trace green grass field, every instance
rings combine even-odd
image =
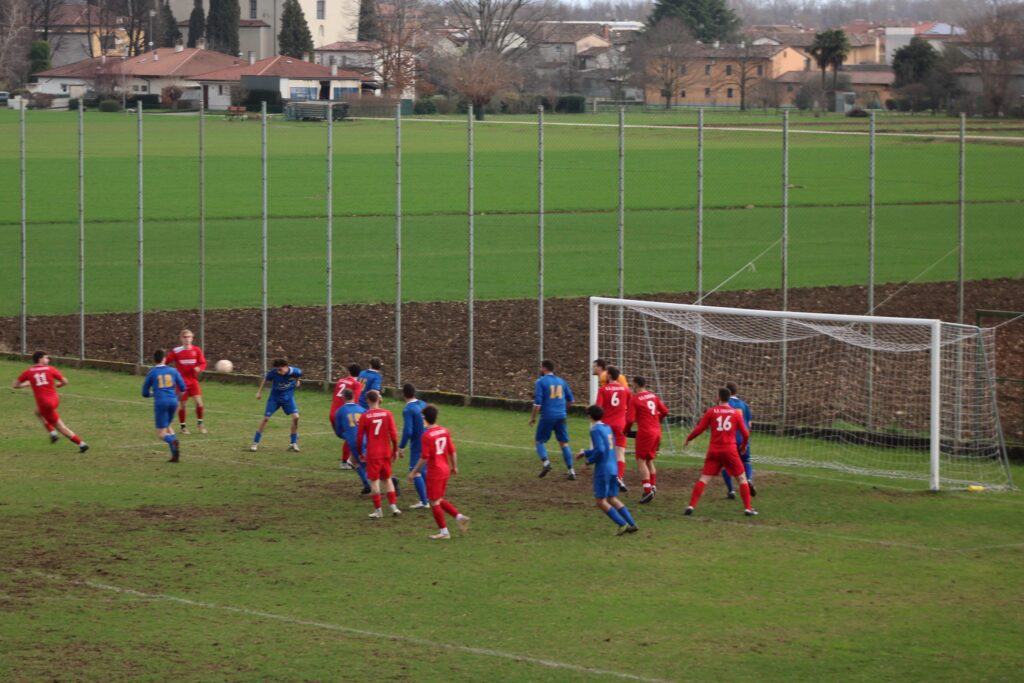
[[[546,128],[546,292],[553,297],[612,293],[617,283],[617,147],[615,127],[553,125]],[[867,269],[867,138],[794,133],[791,144],[790,283],[794,287],[864,283]],[[764,251],[756,265],[728,282],[731,289],[774,287],[779,283],[781,156],[778,133],[709,130],[706,137],[705,288],[714,287]],[[956,276],[958,148],[954,140],[887,136],[878,141],[878,282],[950,280]],[[626,290],[631,294],[695,289],[695,133],[691,128],[629,128],[626,143]],[[408,119],[403,128],[403,294],[408,300],[448,300],[466,297],[466,143],[464,123]],[[336,302],[391,301],[394,283],[394,128],[390,121],[361,119],[336,126],[335,229]],[[477,286],[482,298],[526,297],[536,293],[536,128],[509,116],[476,127]],[[274,120],[269,124],[270,304],[319,304],[324,290],[325,126]],[[147,309],[190,308],[198,304],[197,119],[193,116],[145,116]],[[66,112],[28,112],[29,312],[43,314],[77,311],[77,116]],[[208,306],[249,307],[259,303],[260,205],[259,123],[207,118]],[[135,121],[131,115],[91,113],[86,114],[87,307],[91,312],[129,310],[135,307],[136,219]],[[966,272],[970,279],[1024,275],[1019,206],[1024,197],[1024,148],[978,141],[968,149]],[[20,289],[17,112],[0,112],[0,292]],[[955,120],[883,116],[880,128],[948,133]],[[864,120],[794,117],[814,130],[867,130]],[[715,114],[708,119],[714,124],[778,125],[778,117]],[[631,115],[630,124],[693,123],[695,113]],[[1015,133],[1012,124],[971,121],[981,135]],[[612,114],[580,118],[548,117],[552,123],[608,123]],[[7,296],[0,305],[0,315],[16,314],[19,297]]]
[[[32,414],[29,393],[0,391],[0,470],[0,677],[4,680],[531,680],[1013,680],[1024,666],[1024,590],[1022,505],[1019,494],[925,493],[918,484],[848,477],[815,470],[758,469],[760,517],[750,522],[713,484],[692,519],[681,516],[699,461],[675,457],[662,460],[658,498],[649,506],[631,505],[642,532],[618,539],[610,522],[591,507],[589,475],[572,484],[556,474],[539,481],[525,413],[442,407],[442,418],[459,444],[461,473],[450,485],[449,497],[474,520],[470,533],[445,544],[429,541],[430,514],[409,509],[401,518],[370,522],[353,474],[336,470],[337,441],[327,432],[327,395],[306,388],[298,396],[303,413],[302,454],[285,454],[287,427],[281,418],[272,421],[260,454],[245,451],[261,411],[250,387],[206,383],[210,435],[184,437],[183,463],[171,466],[151,430],[151,407],[137,395],[142,378],[72,369],[60,410],[93,447],[82,457],[65,441],[51,447]],[[570,427],[574,445],[582,444],[585,426],[575,418]],[[23,365],[0,360],[0,374],[13,378]]]

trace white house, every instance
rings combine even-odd
[[[276,56],[254,62],[213,71],[200,75],[196,79],[201,86],[208,109],[223,109],[230,105],[231,89],[241,87],[250,90],[270,90],[278,92],[283,100],[339,100],[360,95],[363,75],[354,71],[339,70],[337,66],[324,66],[285,56]]]

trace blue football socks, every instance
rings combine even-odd
[[[257,444],[261,442],[262,434],[262,432],[258,431],[254,434],[253,442]]]
[[[631,514],[625,505],[617,510],[620,515],[629,525],[636,526]]]
[[[537,442],[536,447],[537,453],[542,463],[548,461],[548,456],[546,446],[543,442]]]
[[[618,526],[622,526],[628,524],[625,520],[614,507],[610,507],[606,513],[611,520]]]
[[[428,503],[426,495],[426,488],[424,479],[422,474],[418,474],[413,480],[416,491],[421,503],[427,505]]]
[[[563,446],[561,449],[564,461],[567,469],[573,469],[573,454],[568,446]]]
[[[290,436],[290,443],[292,444],[296,444],[298,439],[298,434],[297,432],[295,433],[291,433]]]

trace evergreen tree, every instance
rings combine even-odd
[[[379,39],[379,33],[377,24],[376,7],[376,0],[361,0],[360,5],[357,38],[358,41],[375,41]]]
[[[206,28],[205,15],[202,0],[194,0],[194,6],[189,18],[188,36],[187,47],[195,48],[199,39],[204,37]]]
[[[157,47],[173,47],[182,41],[182,35],[175,17],[168,3],[160,2],[159,18],[161,27],[161,31],[157,37]]]
[[[849,41],[844,31],[840,29],[832,29],[819,32],[816,34],[814,42],[808,51],[815,60],[822,73],[822,90],[826,90],[826,72],[830,66],[833,70],[833,90],[836,89],[839,69],[842,65],[851,48]]]
[[[930,76],[939,61],[940,55],[929,43],[920,37],[915,36],[908,45],[902,47],[895,51],[892,62],[892,67],[895,74],[894,88],[899,88],[912,83],[920,83]]]
[[[715,41],[728,41],[734,38],[740,26],[740,20],[733,10],[729,8],[724,0],[656,0],[648,23],[653,26],[666,17],[677,17],[688,27],[697,39],[705,43],[711,43]]]
[[[312,53],[313,47],[313,40],[302,9],[297,0],[285,0],[282,10],[280,31],[278,35],[279,54],[286,55],[296,58],[301,58],[304,53]]]
[[[44,40],[36,40],[31,43],[28,54],[29,64],[29,73],[32,74],[51,68],[51,51],[49,43]]]
[[[239,29],[240,9],[238,0],[210,0],[210,7],[207,19],[206,32],[208,49],[214,50],[237,57],[239,49]]]

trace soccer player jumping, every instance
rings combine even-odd
[[[142,396],[147,399],[152,395],[154,399],[154,418],[157,437],[167,443],[171,453],[170,463],[178,463],[180,456],[180,444],[171,426],[178,403],[178,395],[186,390],[186,385],[181,375],[176,369],[168,367],[165,362],[165,352],[161,349],[155,352],[153,358],[156,365],[150,370],[145,379],[142,390]]]
[[[643,494],[639,502],[644,505],[652,501],[656,493],[656,470],[654,462],[660,445],[661,435],[661,420],[668,415],[668,409],[655,393],[646,389],[646,381],[644,377],[636,376],[633,381],[635,391],[627,418],[627,427],[636,426],[634,447],[638,468],[642,478]]]
[[[19,375],[12,385],[12,389],[31,387],[36,403],[35,414],[49,434],[51,443],[55,443],[59,440],[58,431],[79,447],[79,453],[84,453],[90,448],[62,420],[57,410],[60,399],[56,389],[67,385],[67,380],[55,367],[51,366],[48,354],[42,351],[38,351],[33,354],[33,364]]]
[[[538,476],[544,478],[551,470],[551,464],[547,453],[546,444],[550,439],[553,431],[561,448],[564,461],[568,471],[567,477],[570,481],[577,479],[573,464],[573,456],[568,443],[569,439],[566,421],[568,407],[575,399],[566,381],[554,374],[554,361],[544,359],[541,364],[541,375],[535,384],[535,398],[529,423],[532,427],[537,421],[537,415],[540,414],[540,421],[537,425],[535,437],[537,454],[542,464],[542,469]]]
[[[579,451],[577,458],[586,458],[588,463],[595,465],[593,484],[596,506],[619,526],[617,535],[636,532],[638,528],[628,509],[618,498],[619,487],[614,449],[614,438],[611,428],[602,422],[604,411],[599,405],[590,405],[586,411],[592,422],[590,433],[593,448]]]
[[[273,368],[262,380],[256,395],[257,400],[262,399],[262,392],[266,382],[270,381],[272,385],[271,392],[266,404],[264,416],[254,436],[250,451],[257,451],[262,438],[262,434],[271,416],[279,409],[291,417],[291,427],[289,451],[299,452],[298,437],[299,412],[294,399],[295,390],[301,385],[302,370],[298,368],[290,366],[286,359],[274,359]]]
[[[758,514],[752,507],[750,490],[738,452],[736,438],[737,432],[742,435],[740,451],[746,447],[749,436],[748,430],[743,420],[742,412],[729,405],[730,390],[723,387],[718,390],[720,403],[706,412],[692,432],[687,437],[684,448],[701,433],[711,427],[711,437],[701,476],[694,487],[689,505],[684,514],[691,516],[704,490],[706,485],[724,469],[738,479],[746,516],[754,516]]]
[[[177,369],[185,383],[187,389],[181,394],[178,415],[181,434],[189,434],[186,424],[186,408],[189,397],[193,397],[196,408],[197,427],[200,433],[206,434],[207,430],[204,426],[204,405],[198,376],[207,368],[207,362],[201,348],[193,344],[194,335],[190,329],[183,329],[180,334],[181,345],[174,348],[166,355],[166,364],[173,365]]]
[[[436,406],[428,405],[422,411],[422,417],[426,424],[426,429],[422,437],[422,457],[409,474],[409,479],[415,482],[422,470],[426,469],[426,488],[432,512],[439,529],[438,533],[429,537],[434,540],[449,540],[450,536],[446,521],[445,513],[454,517],[462,532],[467,532],[471,518],[461,513],[445,497],[447,484],[450,477],[458,474],[456,450],[448,430],[437,424],[438,410]]]

